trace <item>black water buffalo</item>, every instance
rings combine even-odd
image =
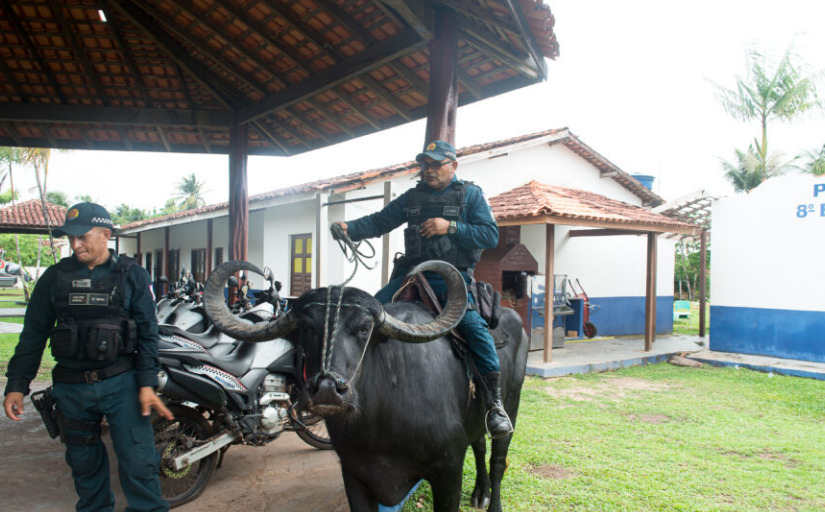
[[[431,484],[435,512],[459,511],[463,462],[468,445],[473,445],[477,474],[471,501],[478,508],[489,502],[489,511],[501,512],[500,489],[511,436],[492,441],[489,475],[485,466],[485,408],[481,391],[473,391],[466,363],[457,357],[445,334],[457,324],[466,309],[467,297],[464,281],[453,267],[443,262],[426,262],[413,271],[433,270],[443,276],[448,286],[448,298],[443,313],[436,318],[421,306],[411,303],[379,304],[370,294],[354,288],[323,288],[310,291],[299,298],[284,317],[265,325],[249,325],[230,314],[223,301],[222,289],[230,273],[241,269],[258,270],[246,262],[228,262],[215,269],[206,285],[205,306],[210,317],[220,330],[238,339],[260,341],[282,336],[303,347],[306,358],[306,391],[309,410],[325,417],[331,440],[341,462],[344,482],[351,512],[377,511],[378,503],[390,505],[400,502],[419,479],[426,479]],[[511,341],[499,351],[503,400],[508,414],[515,424],[529,345],[519,317],[513,310],[505,309],[498,328],[507,332]]]

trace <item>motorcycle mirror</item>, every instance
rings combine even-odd
[[[279,281],[275,281],[274,284],[275,289],[279,292],[280,291],[282,287],[282,283]]]
[[[263,276],[265,280],[270,280],[272,276],[272,274],[271,269],[267,266],[265,266],[263,270]]]

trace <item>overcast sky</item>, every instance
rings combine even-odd
[[[821,27],[825,14],[825,2],[818,0],[697,0],[679,3],[656,0],[544,0],[554,14],[561,55],[556,61],[549,61],[547,82],[458,109],[456,143],[458,147],[499,140],[553,128],[567,127],[587,144],[627,172],[655,175],[654,189],[668,201],[701,188],[718,195],[733,192],[722,177],[720,158],[734,161],[734,148],[745,149],[759,133],[758,123],[746,124],[728,117],[716,99],[711,81],[732,87],[736,76],[746,72],[746,49],[755,46],[781,54],[791,41],[812,70],[825,70],[825,32]],[[84,193],[110,208],[123,203],[144,209],[161,208],[183,176],[195,171],[205,184],[207,203],[226,201],[228,190],[228,159],[224,156],[85,151],[54,153],[49,174],[49,189],[64,191],[71,200]],[[318,179],[397,163],[413,158],[423,144],[425,122],[421,121],[292,158],[249,157],[249,195]],[[825,144],[825,115],[819,111],[792,125],[776,121],[769,128],[770,149],[783,152],[787,159]],[[26,199],[34,195],[32,173],[16,172],[15,184]]]

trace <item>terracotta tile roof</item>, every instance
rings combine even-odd
[[[0,208],[0,232],[13,233],[13,232],[24,233],[38,232],[45,233],[46,228],[46,224],[39,198],[17,203],[16,205]],[[66,217],[67,208],[47,202],[46,207],[48,214],[50,226],[53,228],[63,225]]]
[[[493,197],[489,200],[497,220],[500,223],[508,221],[512,224],[529,223],[537,217],[548,217],[560,220],[554,224],[564,224],[589,225],[595,227],[608,227],[666,232],[692,232],[695,226],[650,211],[644,208],[626,203],[587,191],[543,184],[534,180],[526,184]]]
[[[611,178],[640,198],[645,205],[657,205],[665,202],[662,198],[648,189],[629,174],[620,169],[580,140],[566,128],[558,128],[497,141],[464,147],[457,150],[457,157],[462,161],[485,158],[487,154],[519,146],[529,147],[533,145],[562,143],[600,170],[603,176]],[[249,196],[248,200],[251,208],[254,203],[288,196],[319,192],[341,193],[356,189],[372,183],[379,182],[418,172],[417,163],[413,160],[391,166],[357,172],[257,194]],[[123,230],[131,230],[154,224],[162,223],[222,210],[228,209],[228,201],[199,208],[134,222],[123,226]]]

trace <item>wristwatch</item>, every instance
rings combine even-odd
[[[455,221],[450,221],[448,229],[448,234],[452,235],[456,233],[457,231],[457,222]]]

